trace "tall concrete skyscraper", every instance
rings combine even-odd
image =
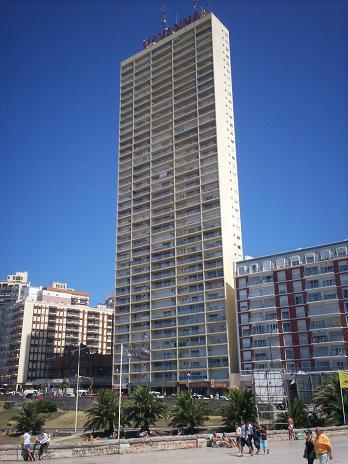
[[[233,264],[242,258],[242,246],[232,96],[229,31],[212,13],[195,14],[143,43],[144,49],[121,63],[120,122],[116,279],[114,370],[113,384],[119,383],[120,344],[131,345],[132,357],[125,357],[123,388],[145,385],[166,389],[190,385],[194,387],[227,386],[237,381],[238,360],[233,293]]]

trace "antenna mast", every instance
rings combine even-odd
[[[161,13],[161,17],[162,31],[165,31],[166,27],[167,20],[164,4],[162,4]]]

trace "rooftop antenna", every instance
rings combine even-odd
[[[166,28],[167,20],[164,4],[162,4],[161,12],[161,16],[162,30],[163,32]]]
[[[196,14],[197,8],[196,4],[196,0],[193,0],[193,6],[194,14]]]

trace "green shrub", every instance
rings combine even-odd
[[[36,403],[37,411],[39,413],[52,413],[57,411],[57,407],[56,403],[50,400],[41,400]]]

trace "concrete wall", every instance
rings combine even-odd
[[[197,448],[206,447],[207,443],[205,436],[193,435],[192,436],[158,437],[139,439],[120,440],[120,454],[135,453],[142,453],[146,451],[176,449]],[[108,440],[93,443],[79,444],[74,445],[70,444],[57,444],[51,443],[48,450],[47,459],[67,458],[118,454],[119,448],[117,440]],[[22,461],[21,451],[21,447],[17,445],[5,445],[0,447],[0,461],[6,460],[11,461]]]

